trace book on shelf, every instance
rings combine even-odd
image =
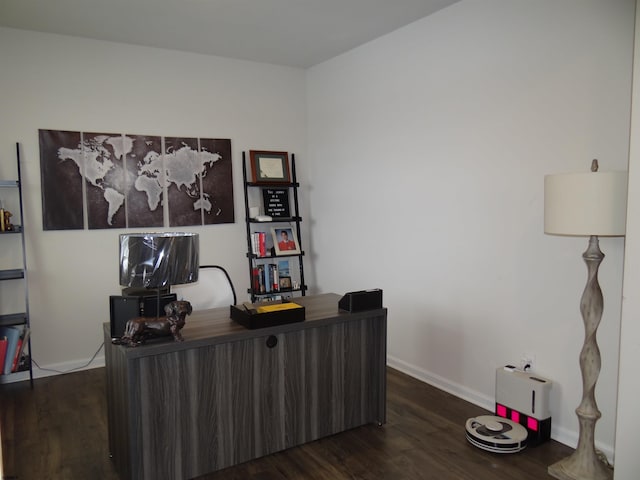
[[[263,265],[262,272],[264,288],[264,292],[267,293],[271,293],[272,289],[272,283],[270,280],[270,266],[268,265]]]
[[[18,341],[18,345],[16,350],[16,354],[14,356],[12,368],[12,372],[17,372],[20,366],[20,363],[24,353],[25,348],[28,343],[29,338],[30,334],[30,329],[25,326],[22,334]]]
[[[252,271],[252,286],[254,293],[261,294],[268,294],[280,291],[280,279],[282,276],[279,270],[279,264],[270,263],[268,264],[263,264],[255,266]]]
[[[257,293],[260,291],[259,274],[259,270],[258,266],[252,268],[252,287],[253,291]]]
[[[4,365],[7,348],[8,342],[8,340],[6,336],[2,336],[1,338],[0,336],[0,373],[1,375],[4,370]]]
[[[266,232],[255,232],[251,234],[252,250],[253,254],[259,257],[265,257],[267,253],[267,249],[266,240],[267,239]]]
[[[23,332],[22,328],[14,326],[4,326],[0,328],[0,338],[7,338],[7,345],[4,357],[4,363],[2,371],[2,374],[9,374],[12,372],[13,362],[18,350],[18,344]]]
[[[256,269],[256,282],[258,287],[256,291],[259,293],[265,293],[266,289],[264,281],[264,265],[258,265]]]
[[[279,273],[277,265],[273,264],[271,267],[272,272],[272,276],[271,278],[273,287],[273,291],[279,291],[280,286],[279,281]]]
[[[22,337],[19,337],[14,356],[11,363],[11,372],[16,372],[18,361],[19,356],[22,349],[23,341]],[[6,362],[9,359],[5,359]]]

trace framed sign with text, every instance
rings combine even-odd
[[[264,210],[265,214],[274,218],[290,218],[289,195],[289,189],[285,188],[262,188]]]

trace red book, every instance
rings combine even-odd
[[[4,337],[0,339],[0,373],[1,375],[4,369],[5,358],[7,349],[8,341],[6,337]]]
[[[255,267],[253,269],[253,291],[257,294],[260,290],[260,285],[259,274],[260,276],[259,268]]]
[[[18,366],[19,360],[22,350],[21,346],[22,348],[23,339],[19,337],[17,344],[16,351],[13,360],[11,372],[16,372]]]
[[[273,264],[271,266],[272,275],[273,287],[273,291],[278,291],[279,289],[279,277],[277,267],[277,265]]]
[[[266,233],[264,232],[259,232],[259,253],[260,257],[262,257],[266,256]]]

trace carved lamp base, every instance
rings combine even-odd
[[[588,247],[582,256],[588,268],[587,283],[581,300],[580,307],[585,330],[585,339],[580,355],[580,366],[583,382],[583,393],[582,400],[576,411],[579,422],[579,438],[576,450],[568,457],[548,467],[548,474],[560,480],[611,480],[614,472],[599,457],[596,451],[594,442],[596,421],[601,417],[601,413],[598,409],[595,398],[595,388],[601,365],[601,358],[596,339],[597,328],[601,320],[603,308],[603,297],[598,281],[598,268],[605,255],[600,251],[598,236],[591,236]]]
[[[579,455],[575,451],[574,454],[559,461],[549,466],[548,471],[549,475],[560,480],[613,480],[613,470],[611,469],[598,459],[592,460]]]

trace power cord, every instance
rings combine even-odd
[[[33,357],[30,358],[32,362],[38,369],[44,371],[48,371],[63,374],[86,368],[88,366],[93,362],[100,351],[104,347],[104,343],[103,341],[89,361],[85,364],[81,366],[75,367],[66,371],[62,371],[54,369],[47,368],[41,367]]]

